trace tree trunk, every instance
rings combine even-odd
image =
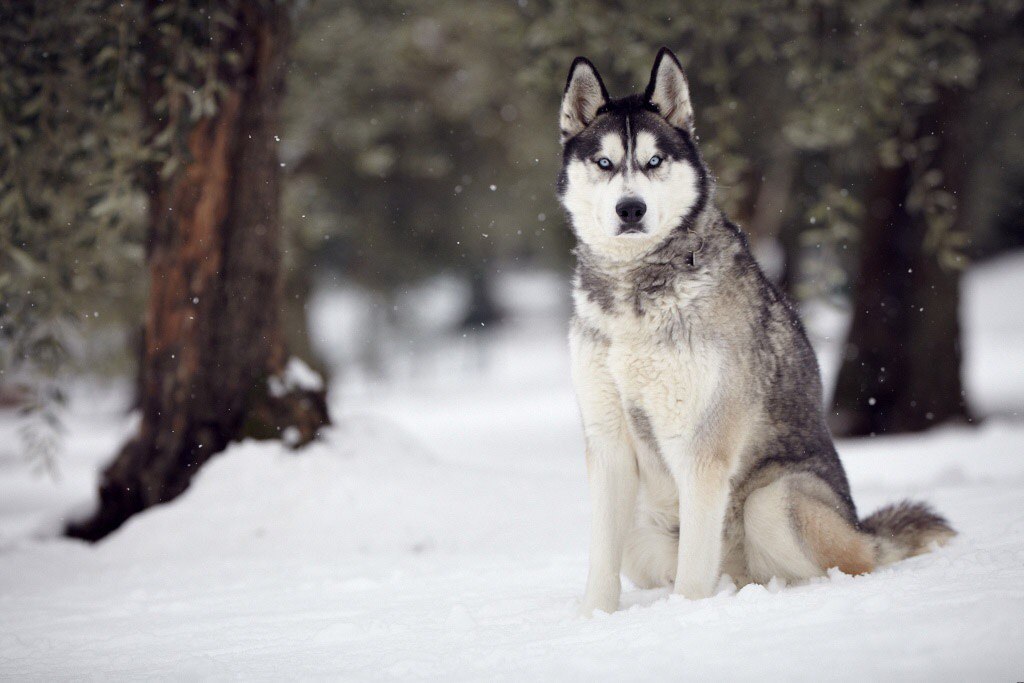
[[[910,166],[904,164],[896,168],[877,168],[866,207],[867,215],[860,246],[860,267],[856,285],[853,320],[834,395],[830,421],[836,435],[849,436],[919,431],[946,421],[971,420],[961,379],[961,338],[959,322],[959,270],[943,266],[922,214],[908,211],[907,204],[912,179]],[[943,174],[943,186],[962,204],[966,162],[962,142],[957,136],[957,106],[952,93],[946,92],[921,123],[923,133],[938,142],[936,166]],[[962,220],[968,213],[958,205],[952,230],[963,232]]]
[[[780,141],[776,146],[770,162],[762,170],[761,181],[752,207],[748,231],[757,256],[765,249],[777,251],[777,255],[768,252],[773,258],[760,263],[769,278],[795,301],[794,283],[799,253],[798,235],[794,238],[796,218],[792,216],[786,221],[786,213],[794,213],[790,207],[797,162],[796,156],[791,148]]]
[[[493,289],[492,275],[485,266],[474,269],[469,278],[470,290],[470,299],[467,306],[467,310],[460,324],[460,328],[477,330],[487,326],[492,326],[500,322],[503,318],[502,313],[495,299]]]
[[[172,499],[185,490],[197,468],[232,441],[247,436],[270,439],[284,435],[291,446],[307,443],[328,420],[323,388],[296,385],[285,376],[286,356],[279,317],[282,306],[279,200],[280,173],[275,146],[288,31],[287,11],[277,2],[258,10],[255,3],[239,12],[237,45],[246,66],[225,92],[217,112],[196,122],[187,137],[189,159],[172,180],[162,180],[154,169],[148,179],[150,189],[148,262],[149,284],[142,363],[141,427],[101,476],[99,509],[92,518],[68,526],[68,535],[96,541],[120,526],[131,514]],[[145,105],[151,109],[161,89],[151,85]]]

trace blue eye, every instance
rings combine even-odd
[[[660,156],[655,155],[649,160],[648,165],[651,168],[659,166],[662,160]]]
[[[611,161],[607,158],[601,158],[596,161],[599,167],[606,170],[611,169],[612,165]]]

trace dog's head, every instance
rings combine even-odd
[[[558,179],[558,192],[579,240],[598,253],[614,260],[635,258],[661,243],[667,236],[702,210],[708,197],[708,174],[694,142],[693,114],[686,78],[674,53],[662,47],[654,63],[649,84],[643,94],[611,100],[597,70],[586,58],[578,57],[571,66],[561,106],[560,129],[564,163]]]

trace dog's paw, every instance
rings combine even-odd
[[[579,611],[580,615],[589,618],[596,612],[604,612],[609,614],[617,610],[621,591],[621,582],[618,575],[595,575],[591,573],[588,577],[587,585]]]
[[[711,586],[706,582],[680,581],[675,584],[673,591],[675,594],[680,595],[690,600],[697,600],[707,598],[712,596],[714,592]]]
[[[617,592],[614,594],[607,594],[599,596],[585,596],[580,605],[576,613],[580,617],[589,619],[598,613],[610,614],[616,611],[618,607],[619,597]]]
[[[607,616],[615,611],[616,607],[598,606],[582,603],[577,610],[577,617],[585,619],[590,619],[597,615],[603,615]]]

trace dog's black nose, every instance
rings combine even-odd
[[[635,224],[640,222],[646,212],[646,205],[642,200],[635,198],[628,198],[620,201],[616,206],[616,213],[625,224]]]

